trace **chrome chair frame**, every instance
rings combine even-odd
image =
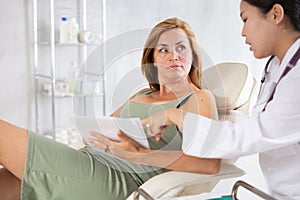
[[[231,198],[234,200],[238,200],[237,196],[238,190],[241,186],[242,187],[253,193],[262,198],[266,200],[277,200],[266,193],[243,181],[240,180],[234,183],[231,194]],[[134,194],[134,200],[139,200],[139,198],[140,196],[144,198],[146,200],[155,200],[154,198],[149,195],[146,191],[141,188],[139,188]]]

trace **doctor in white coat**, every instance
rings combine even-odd
[[[300,38],[300,0],[242,0],[240,4],[240,16],[243,22],[242,35],[256,58],[270,58],[266,66],[257,103],[253,109],[252,116],[245,120],[237,123],[216,121],[202,116],[190,113],[184,113],[178,109],[170,109],[162,113],[158,113],[144,120],[143,123],[150,123],[151,134],[156,136],[158,141],[167,125],[176,124],[183,132],[183,152],[189,155],[208,158],[230,158],[259,153],[259,159],[261,168],[269,187],[269,194],[278,199],[300,199],[300,75]]]

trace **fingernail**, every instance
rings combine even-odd
[[[144,132],[148,132],[147,131],[150,126],[150,124],[144,124],[143,126]]]

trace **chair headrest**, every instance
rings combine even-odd
[[[240,63],[233,63],[227,62],[225,63],[221,63],[213,66],[207,69],[203,72],[202,79],[202,88],[209,90],[214,94],[216,102],[217,108],[220,111],[236,109],[240,107],[246,103],[250,97],[250,96],[254,82],[253,77],[248,69],[247,65]]]

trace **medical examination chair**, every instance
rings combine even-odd
[[[241,120],[247,116],[251,107],[252,97],[256,97],[257,92],[256,81],[245,64],[239,63],[231,63],[221,63],[204,70],[202,78],[202,88],[210,90],[214,94],[219,115],[219,120],[227,120],[236,121]],[[206,174],[171,171],[153,177],[139,187],[138,191],[131,194],[126,200],[141,199],[146,199],[139,194],[143,193],[154,198],[175,197],[191,195],[211,192],[211,191],[220,180],[230,178],[238,177],[244,175],[244,171],[234,165],[235,159],[231,160],[222,160],[221,168],[219,173],[210,175]]]

